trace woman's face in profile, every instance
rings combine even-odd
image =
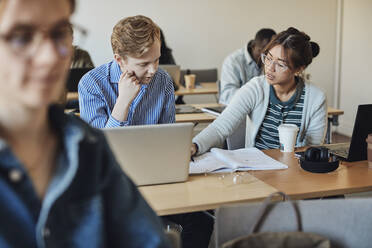
[[[69,22],[71,8],[69,0],[0,0],[0,100],[0,104],[19,105],[23,105],[29,108],[37,108],[44,107],[57,100],[60,95],[65,84],[66,75],[69,67],[72,51],[72,41],[71,26]]]

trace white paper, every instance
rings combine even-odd
[[[190,174],[203,173],[211,173],[220,172],[235,171],[258,170],[268,170],[285,169],[289,167],[284,164],[279,162],[268,156],[258,149],[256,148],[247,148],[235,150],[225,150],[217,148],[212,148],[211,151],[200,156],[194,158],[195,162],[190,162]]]
[[[215,111],[205,108],[201,108],[202,111],[208,113],[213,114],[211,115],[219,116],[221,113]]]
[[[194,162],[190,162],[190,166],[189,173],[192,174],[196,174],[212,172],[217,170],[221,168],[228,168],[223,161],[217,159],[212,153],[208,152],[204,154],[197,157],[194,157]]]

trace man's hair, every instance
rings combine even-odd
[[[76,6],[76,1],[74,0],[69,0],[71,8],[71,13],[74,13]]]
[[[268,43],[276,33],[274,30],[267,28],[263,28],[258,31],[255,36],[255,42],[261,43],[263,42]]]
[[[155,41],[160,41],[160,30],[158,26],[149,18],[141,15],[136,16],[128,17],[121,20],[114,26],[112,35],[111,36],[111,44],[114,54],[117,54],[121,56],[125,56],[127,55],[135,57],[140,57],[149,50]]]

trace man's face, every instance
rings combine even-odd
[[[70,14],[70,3],[66,0],[9,0],[0,2],[2,10],[0,12],[0,85],[0,97],[2,104],[20,104],[32,108],[37,108],[46,106],[57,100],[62,92],[70,62],[72,51],[72,40],[71,29],[69,22]]]
[[[130,72],[133,71],[141,84],[148,84],[158,69],[160,54],[161,56],[160,49],[160,41],[155,41],[148,51],[141,56],[137,58],[129,56],[125,56],[124,58],[120,57],[120,62],[119,63],[123,72],[126,70]]]

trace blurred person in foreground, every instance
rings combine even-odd
[[[0,240],[0,247],[168,247],[159,219],[144,200],[133,183],[121,170],[100,131],[92,128],[76,117],[66,115],[55,104],[63,89],[72,56],[72,28],[69,19],[75,8],[75,0],[0,0],[0,88]]]

